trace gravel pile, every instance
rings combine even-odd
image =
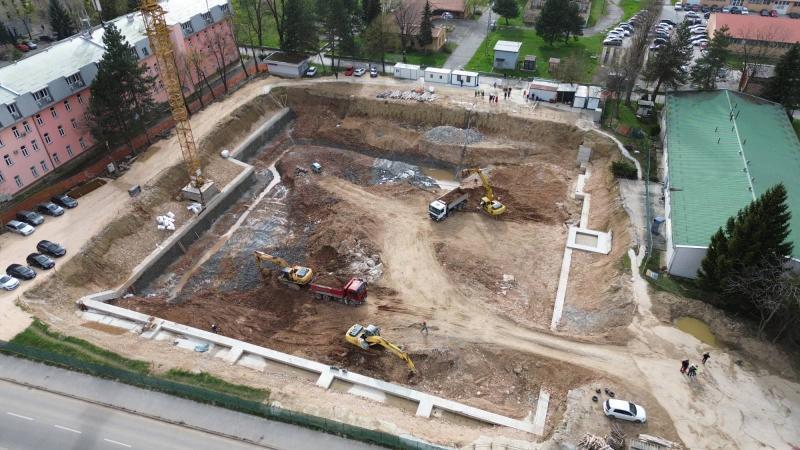
[[[450,126],[440,126],[432,129],[425,133],[425,138],[430,141],[438,143],[447,144],[463,145],[466,139],[468,144],[476,143],[482,141],[484,137],[481,133],[472,129],[466,130]]]
[[[395,90],[393,91],[388,91],[382,92],[376,95],[377,98],[385,99],[387,98],[394,99],[407,100],[421,102],[431,102],[437,99],[436,94],[429,92],[423,92],[419,90],[405,91]]]

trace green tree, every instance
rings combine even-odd
[[[580,17],[577,5],[567,0],[546,0],[538,18],[536,19],[535,26],[536,34],[546,41],[551,47],[556,40],[563,39],[568,42],[570,36],[574,36],[579,35],[583,21]]]
[[[119,16],[124,14],[127,8],[127,0],[98,0],[101,7],[101,11],[100,15],[102,20],[107,21],[111,20]]]
[[[399,36],[394,32],[389,17],[384,13],[382,13],[369,24],[364,33],[364,52],[371,58],[380,59],[382,64],[382,69],[385,73],[385,56],[387,52],[392,52],[399,48],[400,44]]]
[[[11,44],[15,41],[13,37],[9,32],[4,23],[0,21],[0,44]]]
[[[505,19],[507,26],[509,23],[509,18],[515,18],[519,16],[519,5],[517,0],[495,0],[491,10]]]
[[[758,266],[764,261],[775,260],[784,260],[792,254],[793,244],[785,241],[789,236],[791,215],[787,203],[787,193],[783,184],[777,184],[736,214],[736,216],[729,218],[724,228],[720,228],[712,237],[709,247],[698,274],[701,285],[706,289],[719,292],[727,285],[731,277]]]
[[[286,0],[285,9],[285,26],[286,30],[283,43],[282,50],[293,52],[301,53],[309,51],[316,51],[318,44],[318,38],[316,22],[310,2],[310,0]]]
[[[55,32],[58,40],[64,39],[76,33],[76,26],[74,20],[68,12],[63,6],[59,0],[50,0],[49,5],[49,13],[50,25]]]
[[[787,111],[791,116],[794,111],[800,108],[800,44],[796,43],[786,52],[782,55],[775,67],[775,75],[770,81],[765,93],[765,97],[778,103],[782,104]]]
[[[341,54],[354,55],[356,50],[355,37],[353,31],[358,25],[357,0],[317,0],[317,13],[321,31],[328,43],[332,71],[338,78],[338,69],[341,65]]]
[[[381,14],[382,10],[381,0],[362,0],[363,18],[363,23],[368,25],[373,23],[374,20]]]
[[[674,89],[686,83],[689,76],[688,66],[692,58],[691,32],[687,23],[682,23],[678,28],[674,36],[656,53],[652,53],[643,72],[643,79],[649,83],[656,82],[653,92],[653,100],[662,85]]]
[[[8,19],[16,18],[20,22],[22,23],[24,27],[29,39],[32,39],[31,25],[31,21],[35,11],[35,7],[31,0],[8,0],[8,3],[3,2],[7,8],[7,12],[6,12]]]
[[[712,90],[716,88],[716,81],[720,70],[725,66],[730,54],[729,46],[731,41],[727,26],[724,26],[716,31],[706,54],[697,60],[691,72],[691,78],[692,84],[701,89],[708,90]]]
[[[132,138],[146,132],[148,125],[154,114],[155,105],[152,95],[155,80],[147,72],[146,68],[139,63],[130,46],[112,22],[105,25],[103,40],[106,50],[98,66],[98,72],[92,84],[88,116],[91,131],[97,142],[107,142],[110,148],[126,143],[133,152]]]
[[[426,1],[423,11],[418,34],[417,39],[421,48],[430,45],[433,41],[433,36],[432,31],[433,27],[431,17],[431,11],[430,2]]]

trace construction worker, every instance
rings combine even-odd
[[[421,333],[423,333],[426,335],[428,335],[428,329],[426,321],[423,321],[422,324],[421,329]]]
[[[702,356],[702,364],[705,365],[707,361],[710,357],[710,353],[709,352],[705,352]]]
[[[213,333],[218,334],[219,332],[219,328],[217,324],[215,323],[214,322],[211,326],[211,329]]]
[[[690,361],[688,359],[681,361],[681,368],[680,370],[682,374],[685,374],[689,367],[689,365]]]

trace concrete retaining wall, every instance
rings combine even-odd
[[[295,117],[293,112],[288,108],[284,108],[273,116],[270,120],[265,123],[256,130],[243,142],[231,152],[231,157],[243,161],[249,160],[285,127]]]

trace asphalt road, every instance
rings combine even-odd
[[[62,396],[24,387],[0,380],[0,450],[40,450],[145,449],[237,450],[242,449],[261,449],[265,448],[177,426]]]

